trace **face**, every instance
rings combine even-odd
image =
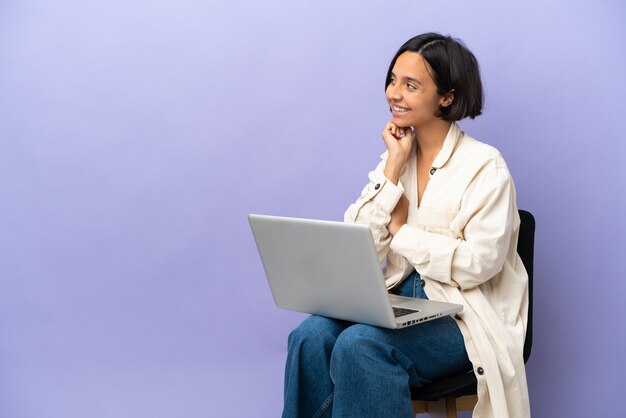
[[[386,90],[386,97],[392,111],[392,122],[400,127],[413,127],[417,128],[439,119],[436,115],[441,105],[446,106],[450,104],[453,99],[448,95],[438,95],[437,87],[429,72],[430,67],[420,54],[406,51],[397,58],[391,73],[391,81]]]

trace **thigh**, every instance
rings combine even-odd
[[[467,356],[463,337],[455,321],[450,316],[441,318],[398,330],[387,330],[381,329],[379,337],[396,347],[410,359],[417,373],[421,376],[426,376],[431,380],[458,373],[471,370],[472,366]],[[424,291],[423,282],[418,272],[414,271],[396,288],[394,293],[404,296],[426,299],[428,298]]]
[[[472,366],[465,349],[463,337],[455,321],[449,317],[445,317],[398,330],[388,329],[362,324],[357,324],[350,327],[342,333],[343,338],[351,333],[351,340],[366,339],[377,341],[392,351],[394,356],[409,372],[411,386],[420,386],[443,377],[471,370]]]

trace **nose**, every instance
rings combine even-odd
[[[386,97],[388,101],[399,101],[402,97],[400,91],[400,90],[397,86],[392,83],[391,83],[387,86],[386,93]]]

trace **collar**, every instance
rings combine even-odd
[[[432,164],[432,168],[438,169],[444,166],[447,162],[451,156],[456,146],[463,134],[460,128],[456,122],[453,122],[450,127],[445,139],[442,147]]]

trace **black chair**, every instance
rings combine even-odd
[[[457,411],[472,411],[477,401],[477,382],[475,374],[471,371],[464,374],[452,376],[435,382],[422,388],[412,388],[411,393],[415,414],[428,413],[443,417],[450,418],[457,416]],[[533,281],[534,236],[535,232],[535,219],[529,211],[519,210],[521,220],[517,250],[528,273],[529,281],[529,297],[528,320],[524,348],[524,362],[527,362],[530,355],[532,343]]]

